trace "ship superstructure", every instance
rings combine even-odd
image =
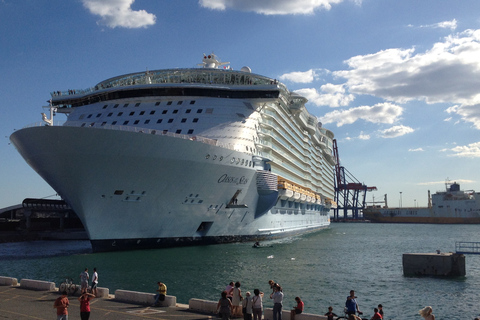
[[[154,70],[123,75],[105,80],[86,90],[55,91],[51,94],[50,115],[43,114],[43,124],[25,128],[12,134],[11,140],[25,159],[70,205],[81,219],[89,235],[94,251],[100,251],[268,239],[318,230],[329,226],[329,212],[333,197],[333,177],[332,132],[324,128],[305,108],[306,99],[290,91],[277,80],[251,73],[247,66],[236,72],[212,55],[205,55],[200,68]],[[59,125],[53,122],[54,114],[66,114],[67,120]]]

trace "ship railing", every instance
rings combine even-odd
[[[455,242],[455,247],[456,253],[461,254],[480,254],[480,242],[470,242],[459,241]]]

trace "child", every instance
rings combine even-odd
[[[371,319],[372,320],[381,320],[382,318],[382,317],[378,311],[380,311],[376,308],[374,308],[374,314]]]
[[[324,315],[327,316],[327,320],[332,320],[335,318],[333,317],[338,317],[334,312],[333,314],[333,309],[330,305],[328,308],[328,312]]]

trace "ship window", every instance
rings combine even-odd
[[[107,122],[102,122],[101,126],[104,126],[106,123]]]
[[[144,115],[145,113],[145,111],[141,111],[139,115]]]
[[[150,116],[151,115],[155,114],[155,110],[153,110],[150,112]]]
[[[130,112],[130,114],[128,115],[132,116],[136,113],[134,112]]]
[[[127,125],[129,123],[128,119],[127,121],[124,121],[123,125]]]
[[[179,101],[178,100],[177,105],[181,105],[183,102],[184,101]]]
[[[80,126],[83,127],[87,124],[85,123],[84,123]]]
[[[118,122],[116,121],[114,121],[113,120],[112,125],[114,125]]]
[[[133,123],[136,124],[140,123],[139,122],[139,120],[137,120]]]
[[[123,112],[119,112],[117,116],[122,116],[123,114]]]
[[[101,115],[101,114],[102,113],[97,114],[96,118],[97,117],[98,119]]]
[[[141,103],[136,103],[135,106],[136,107],[140,106]]]
[[[219,161],[222,161],[223,160],[223,156],[220,156]]]
[[[188,113],[186,114],[191,113],[191,109],[186,109],[185,113]]]
[[[174,109],[176,110],[173,110],[173,114],[177,114],[178,113],[178,109]]]
[[[235,158],[234,157],[231,159],[231,163],[234,163],[235,162]]]
[[[198,118],[194,118],[192,121],[193,123],[197,123],[199,119]]]
[[[208,153],[205,158],[208,159],[210,158],[210,155]]]
[[[129,104],[128,103],[123,105],[124,109],[126,106],[127,108]]]
[[[109,117],[110,117],[114,114],[112,113],[110,113],[106,116]]]
[[[148,119],[146,120],[145,120],[144,124],[147,124],[151,121]]]
[[[172,105],[172,101],[168,101],[167,104],[168,105]]]
[[[163,134],[167,134],[168,132],[168,130],[163,130],[162,132]]]
[[[197,101],[194,100],[190,101],[191,106],[192,105],[196,103],[195,102]]]
[[[109,106],[107,105],[105,105],[104,104],[103,109],[105,109]]]
[[[189,129],[188,132],[188,134],[193,134],[194,130],[193,129]]]
[[[207,108],[206,111],[207,114],[212,114],[213,112],[213,108]]]
[[[92,114],[90,114],[86,117],[89,118],[93,117],[92,116]]]
[[[116,108],[120,105],[118,104],[116,104],[115,103],[114,108]]]
[[[174,119],[170,119],[169,118],[168,123],[172,123]]]
[[[159,102],[161,101],[157,102],[156,101],[155,106],[159,106],[161,102]]]
[[[203,109],[197,109],[197,113],[202,113],[203,111]]]
[[[180,134],[182,130],[181,129],[177,129],[176,132],[178,134]]]
[[[162,119],[158,119],[157,121],[157,125],[158,124],[162,122]]]
[[[122,195],[124,192],[124,190],[115,190],[114,193],[114,195]]]
[[[181,121],[181,123],[185,123],[187,119],[186,118],[182,118]]]
[[[163,114],[167,114],[167,110],[163,110],[162,113]]]

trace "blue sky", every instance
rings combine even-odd
[[[247,65],[255,73],[279,79],[290,88],[308,98],[307,109],[321,120],[324,126],[334,132],[338,144],[341,163],[360,181],[379,190],[367,194],[367,201],[380,200],[387,193],[390,206],[399,205],[401,191],[403,206],[426,206],[427,192],[443,190],[446,178],[459,182],[463,189],[480,189],[480,1],[412,0],[188,0],[177,1],[117,0],[0,0],[0,94],[2,142],[0,146],[0,208],[20,203],[25,197],[46,197],[56,194],[21,158],[8,138],[13,131],[40,120],[51,91],[88,88],[105,79],[125,73],[175,67],[195,67],[205,53],[213,52],[223,61],[229,61],[235,70]]]

